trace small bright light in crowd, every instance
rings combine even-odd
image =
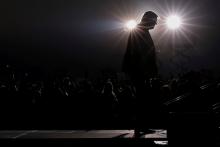
[[[181,21],[180,17],[175,15],[171,15],[173,16],[169,16],[166,21],[166,23],[168,27],[169,28],[174,30],[179,28],[180,27],[182,22]]]
[[[168,141],[154,141],[155,144],[163,146],[161,145],[168,145]]]
[[[138,23],[134,20],[129,20],[125,25],[128,30],[132,30],[136,28],[137,24]]]

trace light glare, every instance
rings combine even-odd
[[[176,16],[177,15],[173,15],[169,17],[168,16],[166,23],[168,27],[169,28],[174,30],[179,28],[181,25],[181,21],[180,17]]]
[[[136,28],[137,24],[138,23],[134,20],[131,20],[126,23],[126,27],[128,30],[132,30]]]

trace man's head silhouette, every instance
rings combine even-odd
[[[141,20],[141,24],[148,29],[153,29],[157,23],[157,21],[158,15],[155,13],[151,11],[146,11],[148,12],[145,12]]]

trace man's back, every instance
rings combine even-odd
[[[127,48],[126,52],[124,57],[122,71],[132,76],[144,76],[151,77],[157,74],[156,57],[155,53],[155,49],[153,41],[148,30],[144,29],[140,24],[135,30],[131,32],[128,39]]]

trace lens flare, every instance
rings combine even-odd
[[[137,25],[137,22],[134,20],[129,20],[125,25],[126,29],[131,30],[135,29]]]
[[[176,29],[180,28],[180,27],[182,23],[181,18],[180,17],[176,15],[171,15],[173,16],[169,16],[166,21],[166,23],[169,29],[175,30]]]

